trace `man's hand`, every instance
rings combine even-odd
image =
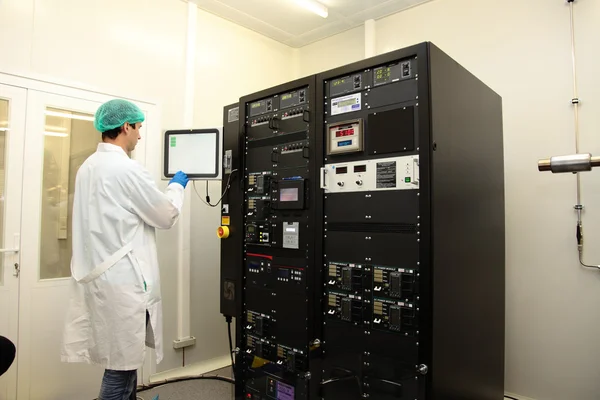
[[[189,180],[187,176],[184,172],[180,171],[178,171],[169,183],[169,184],[174,183],[179,183],[185,189],[187,185]]]

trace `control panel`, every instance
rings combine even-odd
[[[373,297],[373,328],[382,330],[402,333],[405,336],[415,336],[417,329],[418,329],[416,315],[417,309],[414,304],[397,301],[387,298]]]
[[[419,156],[410,156],[356,161],[337,164],[327,164],[321,171],[321,187],[327,193],[338,193],[407,190],[419,189]]]
[[[324,361],[325,379],[336,379],[340,367],[348,374],[362,377],[360,393],[364,397],[383,399],[418,398],[414,383],[415,371],[389,376],[389,371],[398,370],[400,365],[415,365],[418,361],[419,291],[420,263],[419,248],[420,222],[418,201],[421,184],[418,147],[418,97],[415,57],[376,66],[325,81],[323,104],[325,115],[323,122],[324,165],[320,170],[319,183],[324,195],[324,309],[326,324],[324,328],[325,352],[330,355]],[[326,400],[347,398],[358,395],[341,386],[327,388]],[[373,384],[384,379],[386,384]],[[395,390],[402,386],[406,391]]]
[[[318,167],[315,163],[316,145],[312,108],[314,104],[314,77],[243,98],[244,138],[244,254],[245,270],[243,284],[242,322],[239,326],[241,360],[236,367],[236,379],[248,399],[307,400],[306,373],[319,373],[311,370],[310,355],[315,315],[314,310],[321,299],[312,294],[312,283],[315,278],[315,237],[312,233],[315,228],[316,199],[315,194],[318,189]]]

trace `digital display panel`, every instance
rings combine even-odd
[[[363,95],[360,93],[353,94],[332,99],[331,104],[331,115],[337,115],[352,112],[360,111],[362,107],[361,99]]]
[[[338,107],[342,107],[351,106],[356,104],[356,100],[353,98],[345,100],[342,101],[339,101],[337,104]]]
[[[344,140],[346,141],[341,141],[337,143],[337,145],[338,147],[349,146],[351,145],[353,141],[351,140]]]
[[[344,129],[336,132],[336,137],[352,136],[355,132],[354,129]]]
[[[330,96],[334,96],[348,92],[353,91],[353,82],[351,76],[345,77],[333,80],[330,84]]]
[[[280,196],[279,200],[282,202],[297,202],[298,200],[298,188],[284,188],[280,189]]]
[[[388,66],[376,68],[374,71],[374,86],[382,85],[388,83],[396,81],[401,79],[402,75],[402,69],[400,64],[396,64]]]
[[[285,384],[281,382],[277,382],[277,400],[295,400],[295,391],[293,386]]]
[[[374,77],[373,86],[377,86],[397,81],[403,79],[410,78],[412,74],[411,69],[411,61],[403,61],[403,62],[374,69]]]
[[[357,74],[357,75],[342,77],[331,81],[329,85],[330,96],[335,96],[359,90],[362,88],[362,74]]]
[[[291,107],[297,106],[306,102],[306,93],[307,89],[303,89],[283,94],[280,97],[280,109],[285,109]]]
[[[280,97],[280,108],[283,109],[290,107],[295,106],[299,104],[299,94],[297,91],[295,92],[285,94]]]
[[[254,116],[268,112],[267,111],[267,104],[266,100],[262,100],[250,104],[250,116]]]
[[[287,279],[290,277],[290,273],[289,269],[283,268],[279,268],[278,271],[278,277]]]

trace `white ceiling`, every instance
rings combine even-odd
[[[329,14],[328,18],[323,18],[301,7],[293,0],[188,0],[197,4],[199,8],[252,30],[292,47],[300,47],[361,25],[367,20],[381,18],[432,0],[319,0],[320,3],[329,8]]]

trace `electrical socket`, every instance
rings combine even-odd
[[[182,339],[177,339],[173,341],[173,347],[174,349],[178,349],[188,347],[195,345],[196,339],[195,337],[191,336],[190,337],[180,338]]]

